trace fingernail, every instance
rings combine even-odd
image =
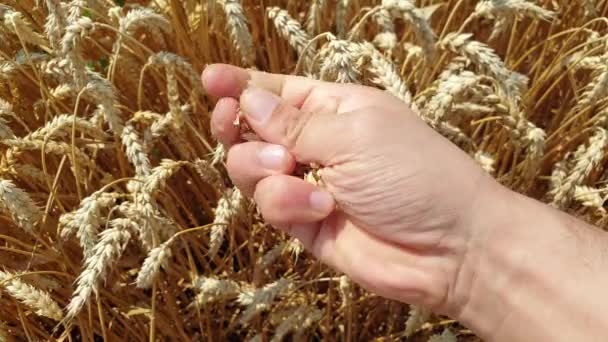
[[[311,207],[315,210],[324,213],[328,213],[332,211],[334,206],[334,200],[332,195],[326,192],[320,191],[316,191],[311,193],[309,199]]]
[[[259,155],[260,161],[263,167],[268,169],[277,170],[282,168],[285,162],[286,156],[286,151],[284,147],[277,145],[270,145],[265,147],[259,151]]]
[[[241,100],[241,104],[248,117],[259,123],[265,123],[270,117],[279,103],[279,98],[275,95],[265,90],[258,88],[248,88],[244,93]]]

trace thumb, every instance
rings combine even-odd
[[[329,97],[315,111],[304,111],[294,106],[275,94],[264,89],[255,87],[248,87],[240,97],[240,105],[249,125],[257,134],[263,140],[270,143],[285,146],[294,156],[299,163],[318,163],[322,165],[329,165],[341,155],[351,142],[344,133],[347,120],[336,114],[338,106],[337,99]]]

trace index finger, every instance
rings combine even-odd
[[[352,93],[352,89],[337,84],[320,81],[304,77],[268,73],[259,71],[249,70],[226,64],[214,64],[207,67],[204,71],[202,77],[203,84],[208,93],[214,96],[221,97],[230,97],[239,99],[244,90],[250,86],[253,86],[267,90],[281,97],[287,102],[299,109],[314,87],[322,87],[332,94],[333,97],[338,97],[345,96]]]

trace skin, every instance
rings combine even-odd
[[[608,296],[604,295],[608,279],[608,238],[606,234],[545,205],[512,192],[498,184],[464,153],[426,125],[402,102],[385,92],[362,86],[327,83],[298,77],[262,73],[225,65],[211,65],[203,73],[203,83],[208,93],[219,98],[212,117],[212,131],[219,141],[230,147],[227,163],[228,172],[236,186],[254,199],[267,222],[299,239],[314,256],[330,266],[347,274],[356,282],[371,291],[388,298],[423,306],[461,321],[483,338],[490,341],[599,341],[608,327]],[[297,164],[319,164],[324,187],[318,187],[292,175]],[[233,124],[240,110],[261,141],[241,141],[239,129]]]

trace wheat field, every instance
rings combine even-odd
[[[328,81],[364,84],[384,89],[411,106],[422,119],[469,154],[504,185],[581,217],[605,230],[606,226],[608,113],[608,0],[380,0],[148,0],[0,0],[0,341],[226,341],[338,340],[477,341],[473,333],[454,321],[420,308],[386,300],[359,288],[347,278],[309,257],[299,243],[266,226],[251,201],[233,188],[223,166],[226,150],[215,142],[209,132],[210,113],[216,100],[205,94],[198,77],[207,64],[221,62],[272,72],[303,75]]]

